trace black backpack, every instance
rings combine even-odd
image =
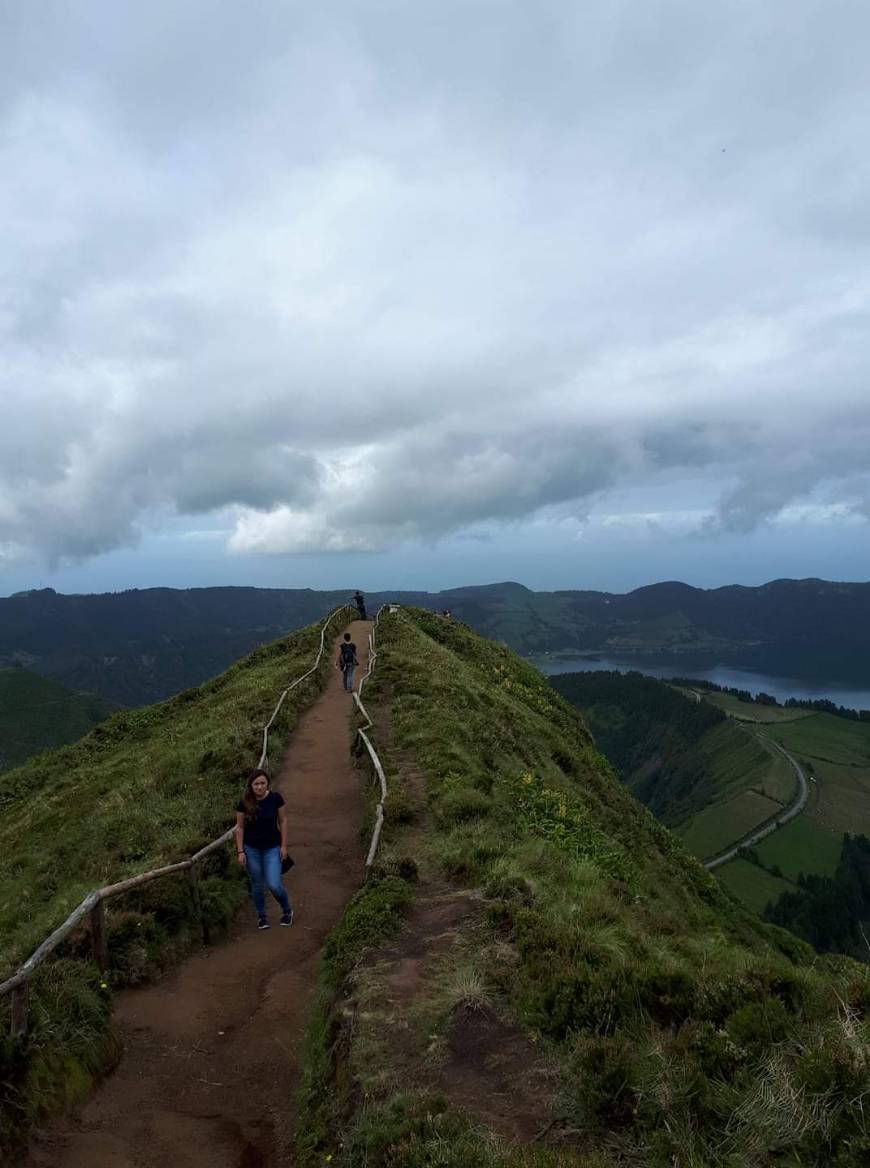
[[[355,651],[353,644],[345,642],[341,644],[340,650],[342,667],[346,668],[354,663]]]

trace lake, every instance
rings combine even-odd
[[[801,699],[827,699],[838,705],[854,709],[870,709],[870,690],[838,684],[821,682],[815,683],[800,679],[774,676],[732,666],[717,665],[711,668],[681,668],[677,665],[653,666],[607,657],[596,658],[579,657],[558,659],[537,659],[532,662],[546,675],[586,671],[634,671],[659,679],[669,679],[677,674],[711,682],[726,688],[732,687],[747,690],[753,694],[764,692],[775,697],[781,702],[790,697]]]

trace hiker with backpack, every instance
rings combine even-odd
[[[287,845],[288,825],[285,801],[280,793],[271,791],[270,777],[265,770],[257,768],[248,775],[243,796],[236,809],[235,837],[238,863],[249,873],[251,897],[257,914],[259,930],[270,928],[266,913],[265,888],[269,890],[282,909],[280,924],[285,927],[293,924],[294,913],[281,880],[282,873],[292,864]]]
[[[336,667],[342,671],[345,691],[353,692],[354,670],[359,664],[357,656],[356,646],[351,640],[351,634],[347,631],[340,646],[338,657],[336,661]]]

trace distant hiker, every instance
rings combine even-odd
[[[356,646],[351,640],[351,633],[345,632],[343,641],[340,646],[336,666],[343,674],[345,691],[353,692],[354,670],[359,664]]]
[[[357,608],[360,619],[365,620],[367,619],[364,595],[358,590],[354,593],[353,600]]]
[[[281,880],[282,864],[288,857],[288,826],[285,802],[280,793],[271,791],[269,776],[263,769],[254,769],[248,776],[243,796],[236,809],[235,837],[239,864],[246,868],[250,881],[251,897],[257,913],[259,930],[269,929],[265,903],[266,886],[282,908],[280,925],[292,926],[294,914]]]

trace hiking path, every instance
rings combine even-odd
[[[51,1123],[32,1140],[23,1168],[283,1168],[291,1164],[292,1103],[299,1067],[307,1008],[315,991],[317,963],[327,935],[363,879],[365,854],[360,835],[363,819],[362,787],[349,753],[352,704],[338,671],[331,668],[325,690],[303,714],[289,742],[274,784],[287,801],[290,825],[289,844],[296,866],[284,880],[296,915],[292,928],[278,927],[278,904],[267,894],[271,929],[258,933],[251,904],[244,904],[225,942],[196,953],[156,983],[117,995],[114,1016],[125,1048],[118,1066],[72,1115]],[[358,678],[367,666],[367,637],[371,623],[354,620],[348,627],[360,655]],[[331,647],[331,662],[337,657],[338,636]]]

